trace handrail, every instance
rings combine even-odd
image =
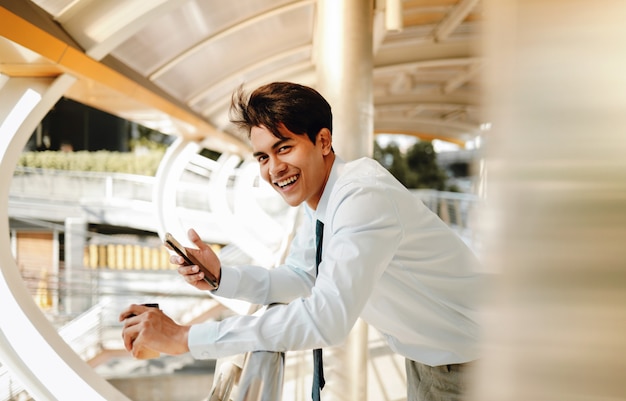
[[[10,189],[11,194],[20,196],[45,199],[68,200],[74,201],[85,198],[106,199],[116,198],[151,201],[151,189],[154,184],[154,177],[120,173],[90,172],[45,169],[17,166],[15,171]],[[71,191],[66,190],[71,187]]]
[[[282,398],[284,376],[285,354],[281,352],[261,351],[254,351],[239,355],[223,362],[220,366],[209,396],[208,401],[231,401],[231,393],[236,387],[235,401],[276,401]],[[258,305],[252,305],[249,312],[251,314],[260,309]],[[280,304],[271,304],[266,307],[268,309]]]
[[[239,382],[237,398],[234,401],[273,401],[282,399],[284,372],[285,354],[281,352],[256,351],[248,354]]]
[[[236,386],[241,375],[242,367],[238,364],[232,361],[226,361],[219,366],[219,371],[217,371],[217,375],[207,401],[229,401],[231,400],[230,396],[232,391]]]

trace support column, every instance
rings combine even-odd
[[[319,92],[331,103],[333,114],[333,143],[335,151],[346,160],[352,160],[365,156],[371,156],[373,152],[373,52],[373,0],[319,0],[318,5],[319,25],[316,51],[317,79]]]
[[[318,5],[319,26],[316,51],[318,91],[331,103],[333,114],[333,146],[338,155],[347,161],[366,156],[371,156],[373,152],[373,92],[372,85],[373,61],[373,0],[319,0]],[[359,320],[343,346],[324,349],[324,364],[326,384],[321,396],[325,400],[339,400],[362,401],[367,399],[368,326]]]
[[[64,304],[66,313],[77,315],[87,310],[92,304],[92,295],[91,275],[89,270],[87,270],[83,263],[87,232],[87,223],[85,219],[80,217],[71,217],[66,219],[65,224],[65,266],[64,273],[67,289],[65,293],[65,298],[60,300]]]

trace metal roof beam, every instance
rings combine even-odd
[[[479,0],[462,0],[450,11],[438,26],[434,29],[434,38],[435,42],[440,42],[445,41],[448,37],[461,23],[468,15],[474,7],[478,4]]]

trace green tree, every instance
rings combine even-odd
[[[416,180],[411,183],[411,188],[427,188],[441,190],[445,190],[446,185],[447,175],[443,169],[437,163],[437,155],[431,142],[429,141],[419,141],[408,150],[406,156],[406,162],[410,171],[416,176]]]
[[[396,143],[391,143],[384,147],[382,147],[375,141],[374,148],[374,152],[373,157],[382,165],[399,181],[404,185],[408,187],[407,175],[409,175],[408,167],[404,156]]]
[[[383,148],[377,143],[374,144],[374,152],[373,157],[389,170],[392,175],[408,188],[414,189],[419,188],[424,188],[440,190],[446,190],[447,173],[437,164],[436,153],[431,142],[427,141],[419,141],[406,151],[406,155],[401,151],[396,143],[391,143]]]

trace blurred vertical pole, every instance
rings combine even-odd
[[[483,401],[528,400],[617,400],[626,397],[626,245],[626,23],[626,0],[585,1],[581,0],[485,0],[483,4],[487,23],[484,32],[488,68],[485,77],[488,109],[493,128],[486,138],[487,200],[481,213],[481,230],[485,238],[486,266],[499,273],[494,298],[486,312],[485,358],[478,370],[474,399]]]
[[[318,0],[318,20],[316,56],[318,90],[331,103],[333,114],[333,146],[338,155],[346,160],[353,160],[365,156],[373,156],[373,92],[372,85],[373,63],[373,0]],[[366,324],[359,319],[342,347],[324,348],[324,368],[326,380],[326,386],[322,392],[322,399],[327,400],[363,401],[367,399],[368,328]]]

